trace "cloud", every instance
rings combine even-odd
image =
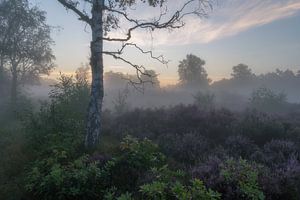
[[[300,0],[251,0],[247,1],[243,0],[225,0],[215,7],[215,8],[208,19],[188,18],[186,25],[184,28],[174,31],[170,33],[166,31],[158,31],[152,34],[153,42],[150,36],[146,39],[145,32],[134,32],[134,42],[144,45],[153,45],[151,44],[158,45],[179,44],[181,45],[195,43],[207,43],[238,34],[249,29],[267,24],[278,20],[296,15],[300,10]]]

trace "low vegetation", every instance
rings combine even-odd
[[[27,109],[21,109],[19,118],[1,120],[1,146],[0,189],[1,199],[115,199],[119,200],[136,199],[178,199],[182,200],[197,199],[249,199],[253,200],[272,199],[300,199],[300,190],[299,136],[300,125],[295,113],[286,112],[282,114],[262,113],[250,107],[242,112],[234,112],[224,109],[217,109],[208,101],[214,99],[212,94],[199,94],[194,105],[180,105],[166,108],[129,110],[117,114],[109,110],[103,112],[104,123],[102,140],[98,147],[87,152],[84,147],[84,132],[85,110],[88,100],[88,85],[84,76],[69,77],[62,76],[59,83],[55,85],[50,95],[50,101],[43,103],[39,111],[33,111],[30,106],[24,105]],[[199,106],[204,98],[204,106]],[[262,90],[257,94],[263,97]],[[260,98],[260,102],[266,98]]]

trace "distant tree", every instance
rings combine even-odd
[[[178,67],[178,71],[180,83],[184,85],[195,86],[205,87],[208,86],[211,80],[208,77],[208,75],[204,67],[205,63],[205,61],[198,57],[192,54],[188,54],[184,60],[180,61],[180,63]]]
[[[36,7],[30,7],[27,0],[4,0],[0,2],[0,15],[1,21],[0,42],[1,46],[0,50],[1,56],[1,61],[2,71],[5,67],[11,74],[11,100],[13,107],[15,107],[17,96],[18,85],[21,83],[33,83],[37,81],[41,74],[48,74],[54,66],[52,60],[53,62],[54,57],[52,53],[51,46],[53,43],[50,36],[50,32],[51,28],[46,23],[45,13]]]
[[[77,90],[78,92],[79,90],[78,94],[86,95],[89,94],[90,86],[89,82],[90,76],[90,68],[87,64],[86,66],[82,66],[77,69],[75,73],[75,77]],[[83,96],[82,99],[84,98]]]
[[[110,89],[114,88],[114,89],[118,88],[117,89],[123,88],[124,86],[127,82],[127,78],[126,74],[120,73],[122,72],[118,72],[108,71],[110,72],[105,72],[104,77],[104,83],[107,89],[109,88]]]
[[[158,78],[158,74],[153,70],[145,70],[145,71],[147,75],[142,75],[141,78],[142,82],[146,84],[146,85],[150,85],[156,88],[160,87],[160,82]]]
[[[233,78],[233,79],[240,80],[248,80],[252,79],[255,75],[253,74],[251,69],[247,65],[243,64],[239,64],[239,65],[233,67],[232,70],[233,68],[233,73],[231,74]]]
[[[2,53],[0,53],[0,96],[4,97],[5,96],[6,96],[8,89],[7,91],[7,86],[10,86],[7,84],[9,80],[8,74],[4,67],[5,63],[4,65],[5,61]],[[1,50],[1,44],[0,46],[0,52]]]
[[[124,114],[127,110],[128,112],[129,107],[128,98],[129,92],[128,88],[126,88],[122,90],[119,90],[117,95],[113,101],[114,106],[114,110],[117,115],[119,115]]]
[[[275,92],[270,89],[263,87],[261,87],[253,92],[250,99],[250,103],[251,107],[257,109],[261,111],[271,112],[276,111],[282,111],[287,104],[287,98],[286,94],[282,93],[280,93],[276,94]]]
[[[133,48],[142,53],[148,55],[152,58],[164,64],[167,63],[162,56],[155,57],[151,51],[144,50],[131,40],[133,37],[133,32],[140,29],[152,32],[156,30],[166,29],[170,30],[184,26],[184,18],[189,15],[195,15],[201,17],[206,15],[206,10],[211,7],[210,0],[186,0],[175,5],[173,1],[169,4],[165,0],[81,0],[56,0],[68,9],[73,11],[77,15],[81,21],[85,22],[91,29],[92,35],[90,64],[92,69],[92,82],[90,104],[89,102],[86,130],[87,128],[85,143],[87,147],[94,147],[98,144],[102,126],[101,113],[104,94],[103,81],[103,54],[107,55],[124,62],[136,70],[139,83],[143,82],[141,75],[151,76],[145,72],[145,67],[134,64],[123,56],[124,51],[128,48]],[[157,16],[153,16],[148,20],[146,19],[134,18],[134,15],[130,15],[129,11],[133,11],[132,6],[139,4],[144,7],[145,5],[153,8],[158,7],[160,12]],[[104,51],[103,46],[103,41],[114,43],[119,42],[121,47],[115,51]],[[123,32],[126,28],[124,37],[118,37],[110,33],[113,31],[118,31]],[[175,7],[175,11],[171,13],[170,9],[167,8],[168,4]],[[87,6],[92,11],[86,11]],[[180,6],[177,10],[176,7]]]
[[[8,77],[7,78],[7,73],[4,67],[7,61],[7,59],[4,55],[5,51],[6,53],[6,48],[7,46],[5,45],[7,40],[7,34],[5,33],[6,27],[5,19],[1,11],[0,16],[0,95],[2,96],[6,96],[4,93],[4,89],[5,91],[7,90],[6,85]],[[0,1],[0,6],[3,2]]]
[[[193,96],[194,98],[194,104],[200,108],[204,110],[209,110],[213,108],[214,108],[215,104],[215,95],[212,93],[208,92],[204,93],[202,92],[198,92],[197,94]]]
[[[288,69],[284,71],[279,69],[276,69],[276,73],[279,77],[288,79],[293,78],[295,77],[295,73],[291,70]]]

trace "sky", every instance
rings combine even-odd
[[[259,74],[273,71],[278,68],[285,69],[300,70],[300,0],[216,0],[213,6],[213,10],[209,10],[207,18],[188,17],[184,28],[174,31],[158,31],[152,34],[140,31],[134,32],[134,41],[144,48],[153,50],[155,55],[163,55],[170,61],[167,67],[131,49],[126,53],[127,58],[138,64],[143,65],[147,68],[155,70],[159,75],[162,85],[173,84],[178,81],[177,68],[180,60],[184,59],[186,55],[191,53],[207,61],[205,67],[210,78],[214,81],[230,77],[232,67],[240,63],[244,63],[250,66],[254,73]],[[60,72],[71,74],[83,64],[88,63],[89,57],[89,45],[91,38],[91,32],[83,22],[79,21],[77,16],[66,9],[55,0],[30,0],[32,4],[37,5],[43,10],[47,12],[47,20],[50,25],[56,27],[52,32],[52,36],[55,43],[53,50],[56,57],[56,68],[51,76],[55,77]],[[108,57],[104,57],[105,63],[105,71],[114,71],[126,73],[134,73],[133,69],[125,64]],[[142,6],[135,10],[132,16],[137,16],[145,19],[153,16],[155,10]],[[169,0],[170,5],[169,10],[170,12],[183,4],[185,0]],[[114,44],[105,44],[105,48],[110,49],[118,46]],[[118,32],[113,34],[122,34]]]

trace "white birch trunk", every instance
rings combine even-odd
[[[86,133],[85,144],[87,148],[93,148],[98,144],[102,126],[101,117],[102,106],[104,93],[103,80],[103,53],[102,55],[103,47],[103,39],[102,41],[103,33],[103,19],[102,21],[103,12],[104,0],[93,0],[92,17],[92,25],[91,27],[92,31],[91,54],[90,63],[92,71],[92,77],[91,96],[88,108],[87,120],[86,129]]]

